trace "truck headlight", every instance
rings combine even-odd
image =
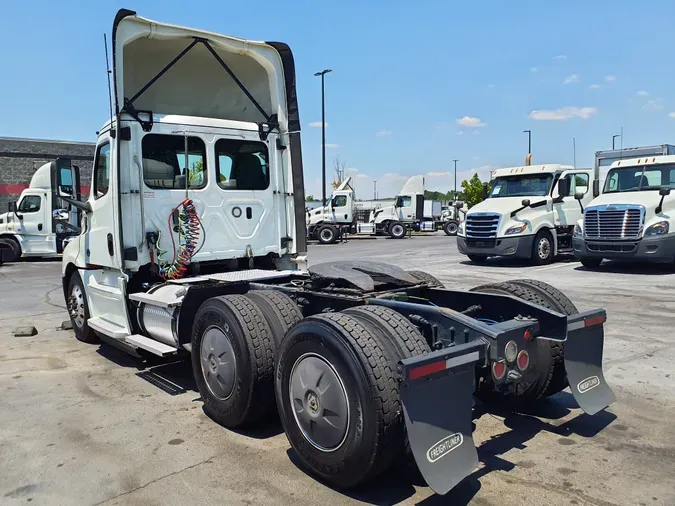
[[[575,224],[574,230],[573,233],[574,236],[581,236],[583,233],[581,226],[579,224]]]
[[[669,223],[666,221],[662,221],[656,223],[648,228],[645,233],[645,236],[654,236],[661,235],[665,234],[669,232]]]
[[[458,225],[457,235],[464,235],[464,223]]]
[[[524,223],[509,228],[506,230],[505,235],[512,235],[520,233],[526,230],[528,225],[529,225],[529,222],[522,222]]]

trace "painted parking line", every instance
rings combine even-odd
[[[580,262],[568,262],[564,263],[561,263],[535,269],[535,271],[543,271],[557,268],[573,266],[577,266],[580,265]]]

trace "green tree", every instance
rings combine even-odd
[[[307,195],[306,197],[306,201],[308,202],[312,202],[316,201],[313,195]]]
[[[467,204],[468,208],[470,208],[483,200],[483,185],[477,173],[474,174],[469,181],[465,180],[460,183],[463,190],[463,199]]]

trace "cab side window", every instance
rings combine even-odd
[[[18,207],[18,212],[23,213],[34,213],[39,211],[41,207],[41,196],[25,196],[21,201]]]
[[[110,177],[110,144],[105,143],[99,146],[96,153],[94,169],[94,184],[93,193],[95,200],[107,194],[109,189]]]
[[[347,205],[347,196],[342,195],[340,196],[336,196],[333,202],[333,206],[336,207],[343,207]]]

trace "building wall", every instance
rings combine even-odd
[[[28,187],[32,176],[37,169],[44,164],[52,161],[58,157],[70,158],[73,164],[79,166],[83,195],[88,194],[91,180],[91,171],[95,150],[95,144],[91,143],[15,138],[0,137],[0,213],[6,211],[8,202],[17,200],[22,190]]]

